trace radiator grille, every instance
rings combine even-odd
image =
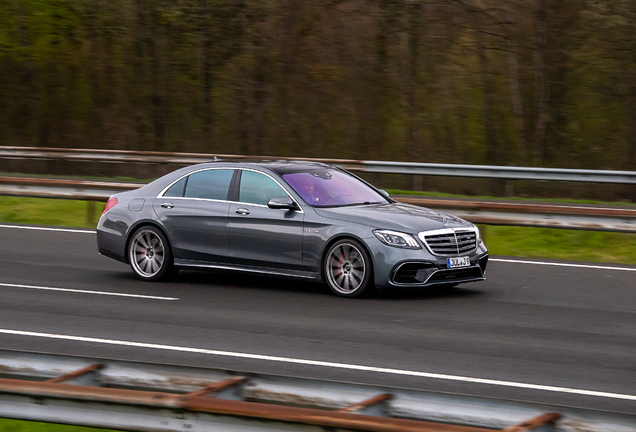
[[[448,231],[426,234],[426,232],[420,234],[420,238],[423,238],[429,248],[434,254],[442,256],[453,256],[460,255],[471,252],[477,248],[477,236],[475,231],[471,230],[455,230],[449,229]]]

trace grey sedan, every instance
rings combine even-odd
[[[394,287],[418,288],[436,285],[448,286],[485,279],[488,253],[476,226],[455,216],[421,207],[399,203],[360,178],[337,167],[313,162],[272,161],[255,163],[212,162],[183,168],[162,177],[137,190],[115,194],[108,201],[97,225],[97,244],[100,253],[130,265],[135,275],[142,280],[155,281],[172,276],[180,269],[216,269],[257,273],[298,278],[326,283],[336,296],[355,297]]]

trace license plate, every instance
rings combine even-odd
[[[470,260],[468,256],[464,256],[464,257],[451,258],[447,258],[447,267],[449,268],[453,268],[470,266]]]

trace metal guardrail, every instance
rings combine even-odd
[[[59,160],[82,162],[129,163],[184,165],[206,162],[219,158],[225,160],[269,160],[274,159],[297,160],[310,160],[334,164],[350,170],[363,172],[434,176],[443,176],[516,180],[560,181],[576,182],[627,184],[636,184],[636,171],[592,170],[551,168],[477,165],[417,163],[409,162],[375,161],[340,159],[310,159],[268,156],[253,156],[218,154],[186,153],[170,153],[116,150],[76,149],[30,147],[16,147],[0,146],[0,159]]]
[[[615,232],[636,233],[636,208],[608,208],[532,203],[527,202],[517,203],[486,201],[439,199],[412,197],[393,197],[402,202],[449,212],[477,224],[557,228]],[[114,193],[141,187],[142,183],[109,182],[95,181],[12,177],[0,176],[0,195],[26,196],[33,197],[74,199],[105,202]]]
[[[475,165],[445,164],[417,163],[380,161],[360,161],[362,167],[361,171],[379,173],[443,176],[481,178],[486,178],[514,180],[563,181],[574,182],[631,184],[636,184],[636,172],[632,171],[594,170],[552,168]]]
[[[112,194],[142,187],[144,183],[90,181],[91,180],[73,180],[49,178],[33,178],[4,176],[0,176],[0,195],[45,198],[55,198],[106,202]]]
[[[473,432],[502,431],[506,432],[543,431],[628,432],[636,429],[636,417],[631,415],[469,396],[270,375],[232,372],[224,370],[196,368],[0,350],[0,417],[71,424],[124,430],[178,432],[186,430],[263,431],[324,431],[329,430],[391,432]]]
[[[517,203],[489,201],[475,201],[398,197],[393,197],[401,202],[432,208],[442,211],[446,211],[476,224],[510,226],[554,228],[614,232],[636,233],[636,208],[609,208],[556,204],[531,203],[527,202]]]

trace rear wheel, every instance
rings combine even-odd
[[[140,279],[148,281],[157,281],[165,278],[175,273],[173,265],[173,259],[170,247],[167,238],[158,228],[151,226],[144,226],[135,231],[129,243],[128,256],[131,267],[136,276]]]
[[[373,281],[373,271],[370,257],[365,248],[358,242],[352,239],[344,239],[336,242],[330,247],[325,257],[323,265],[326,283],[337,296],[352,298],[363,296],[368,294],[373,291],[374,286]]]

